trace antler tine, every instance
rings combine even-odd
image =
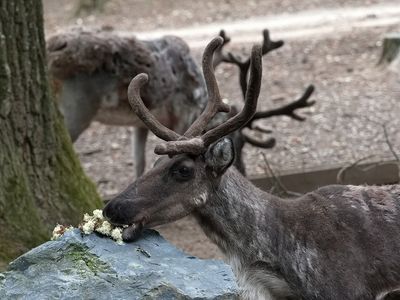
[[[196,155],[204,153],[209,145],[224,136],[246,125],[247,122],[252,119],[256,111],[258,98],[260,92],[262,72],[262,55],[261,46],[253,46],[251,57],[250,76],[245,103],[240,113],[237,114],[229,119],[224,123],[219,125],[203,134],[202,136],[193,138],[188,140],[181,140],[168,142],[157,145],[155,149],[155,153],[160,155],[165,154],[174,155],[182,153],[190,153]]]
[[[230,52],[226,53],[227,54],[223,53],[223,46],[230,42],[230,38],[226,34],[222,29],[218,35],[224,39],[222,46],[217,50],[213,63],[214,68],[218,66],[221,62],[230,63],[236,65],[239,69],[239,81],[243,96],[245,96],[247,90],[247,86],[248,72],[250,65],[250,57],[244,60]],[[270,34],[268,29],[264,29],[263,32],[262,55],[265,55],[270,52],[283,46],[284,44],[283,40],[273,41],[270,38]]]
[[[209,43],[204,51],[202,63],[203,72],[206,84],[208,95],[208,102],[206,107],[202,113],[199,117],[189,128],[183,135],[188,138],[200,135],[204,131],[210,120],[214,117],[216,113],[221,112],[229,112],[231,107],[223,102],[220,95],[217,81],[215,77],[213,65],[213,55],[216,50],[223,45],[224,41],[222,37],[216,37]]]
[[[272,41],[270,38],[269,30],[264,28],[263,33],[262,55],[263,56],[274,50],[279,48],[283,46],[284,42],[281,40],[276,41]],[[240,70],[239,81],[243,95],[244,97],[247,89],[247,81],[248,71],[250,64],[250,58],[248,58],[248,59],[240,64],[237,64]]]
[[[284,41],[280,40],[276,41],[272,41],[270,38],[269,30],[264,28],[263,33],[262,53],[262,57],[263,56],[274,50],[279,48],[283,46],[284,45]],[[244,97],[247,89],[247,81],[248,71],[250,64],[250,58],[248,58],[248,59],[242,62],[237,64],[240,70],[239,79],[240,84],[243,95]]]
[[[262,55],[264,55],[270,52],[283,46],[284,45],[284,41],[283,40],[273,41],[270,38],[270,34],[268,29],[264,29],[263,32],[263,38],[262,51]]]
[[[288,116],[296,120],[300,121],[304,121],[306,118],[299,115],[294,112],[298,109],[309,107],[315,104],[315,101],[308,101],[315,89],[313,85],[309,85],[301,97],[293,102],[286,105],[280,108],[264,111],[257,112],[249,123],[250,127],[252,122],[258,119],[264,118],[268,118],[273,116],[284,115]]]
[[[225,53],[223,52],[224,46],[228,44],[231,40],[232,39],[228,36],[227,36],[225,31],[221,30],[219,34],[220,37],[223,38],[223,42],[221,46],[214,52],[213,63],[214,70],[220,63],[224,62],[236,65],[240,68],[247,68],[246,71],[247,73],[249,65],[249,61],[245,62],[243,60],[240,56],[234,55],[233,53],[229,52]],[[247,64],[247,66],[244,65]]]
[[[140,73],[133,78],[130,83],[128,89],[128,99],[131,106],[134,111],[137,115],[150,130],[158,137],[166,141],[171,141],[178,140],[181,136],[163,125],[154,117],[146,107],[143,102],[140,95],[140,90],[142,86],[148,82],[148,75],[144,73]]]
[[[229,58],[228,57],[230,53],[229,52],[227,56],[224,52],[223,54],[223,47],[230,42],[231,39],[226,34],[224,30],[220,30],[219,35],[223,40],[223,44],[214,52],[213,63],[213,68],[215,69],[220,63],[224,62],[228,62]]]
[[[203,136],[204,144],[207,146],[214,142],[223,136],[243,127],[250,121],[256,112],[257,108],[258,97],[260,92],[261,85],[262,71],[262,51],[261,46],[255,45],[252,49],[250,60],[250,77],[245,97],[245,103],[240,113],[239,113],[218,126],[207,132]]]

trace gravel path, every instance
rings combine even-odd
[[[392,158],[380,124],[386,124],[391,144],[400,151],[400,119],[400,78],[377,64],[381,50],[382,37],[387,32],[399,29],[398,25],[377,27],[358,28],[316,38],[290,39],[283,48],[264,57],[264,78],[259,108],[270,108],[282,105],[300,95],[306,86],[312,82],[316,87],[314,98],[318,104],[302,113],[308,118],[306,122],[300,123],[285,117],[270,119],[262,123],[272,129],[277,140],[276,147],[268,151],[246,146],[244,157],[249,174],[262,174],[264,170],[260,152],[265,153],[275,172],[335,164],[345,164],[373,154],[374,160]],[[71,2],[45,0],[46,18],[46,29],[49,34],[60,27],[76,23],[91,24],[112,24],[123,31],[134,27],[136,31],[153,29],[214,21],[242,19],[249,16],[298,11],[304,9],[345,6],[367,5],[365,0],[314,1],[251,1],[244,7],[239,0],[219,1],[217,7],[210,8],[212,4],[216,5],[217,1],[200,2],[184,1],[132,1],[122,7],[120,0],[114,0],[108,5],[104,16],[90,16],[80,20],[68,18],[54,8],[62,4],[72,12]],[[101,194],[106,197],[121,191],[128,183],[133,181],[133,161],[131,151],[130,128],[105,126],[94,122],[89,129],[80,137],[75,146],[85,170],[97,185]],[[164,236],[188,252],[201,257],[221,257],[219,250],[208,241],[193,220],[188,218],[172,224],[160,228]],[[237,82],[236,70],[230,66],[222,66],[217,72],[222,94],[232,100],[240,101],[240,92]],[[152,136],[147,146],[148,167],[155,158],[152,152],[156,140]],[[250,45],[241,43],[232,45],[231,51],[247,54]],[[156,3],[164,3],[155,16],[152,10]],[[202,51],[196,47],[192,52],[199,61]],[[367,1],[373,5],[384,1]],[[279,39],[280,35],[274,35],[274,39]]]
[[[43,0],[45,9],[46,27],[47,31],[54,31],[67,25],[112,25],[118,30],[128,30],[137,32],[171,28],[179,28],[190,25],[195,26],[213,23],[226,22],[262,16],[271,16],[284,13],[295,13],[306,10],[313,10],[331,8],[342,8],[360,6],[365,7],[388,3],[396,4],[396,1],[370,0],[309,0],[305,1],[285,0],[278,1],[252,0],[244,2],[240,0],[218,0],[199,1],[177,0],[112,0],[107,2],[104,8],[104,12],[100,14],[93,14],[76,18],[74,15],[78,0]]]

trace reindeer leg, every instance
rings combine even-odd
[[[136,163],[135,165],[136,167],[136,177],[140,177],[143,173],[145,169],[145,150],[146,142],[148,134],[148,130],[147,128],[137,127],[139,128],[134,128],[132,139],[134,159]]]
[[[88,128],[92,120],[96,114],[100,106],[99,98],[96,93],[93,92],[93,83],[85,76],[77,76],[64,80],[62,91],[60,98],[59,108],[64,117],[64,121],[70,135],[72,142],[75,142],[81,133],[87,128]]]

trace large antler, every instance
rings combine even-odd
[[[256,112],[257,108],[257,103],[261,85],[262,69],[262,61],[261,46],[253,46],[251,55],[250,72],[250,77],[245,98],[245,103],[240,113],[237,114],[218,126],[206,132],[201,136],[186,140],[172,141],[158,145],[155,149],[155,153],[160,154],[166,154],[173,155],[183,153],[191,153],[196,154],[204,153],[209,145],[224,136],[229,134],[246,125]],[[205,130],[205,125],[202,129],[200,130]],[[214,72],[211,76],[215,77]]]
[[[204,51],[202,63],[203,72],[208,94],[208,101],[207,105],[205,109],[199,117],[189,128],[184,134],[185,137],[191,137],[199,135],[205,128],[211,119],[219,112],[229,112],[230,107],[222,101],[219,91],[218,85],[214,74],[213,61],[213,55],[216,49],[220,48],[223,44],[224,40],[220,37],[217,37],[209,43]]]
[[[314,91],[314,86],[310,84],[300,98],[280,108],[256,112],[252,119],[247,123],[246,127],[256,131],[265,132],[265,131],[253,126],[253,122],[257,120],[269,118],[274,116],[285,115],[290,117],[298,121],[304,121],[306,118],[297,114],[296,110],[303,108],[309,107],[315,104],[315,101],[308,101]],[[243,96],[247,88],[247,80],[250,57],[245,60],[230,52],[225,53],[222,48],[232,40],[227,36],[224,30],[221,30],[219,34],[224,40],[222,45],[216,52],[213,63],[214,67],[218,66],[222,62],[236,65],[239,69],[239,79]],[[263,32],[262,55],[266,55],[270,52],[283,46],[284,42],[280,40],[278,41],[271,41],[269,32],[266,28]],[[275,144],[275,138],[268,138],[264,140],[259,140],[251,136],[244,132],[242,132],[244,141],[257,147],[264,148],[272,148]]]
[[[244,60],[240,57],[230,52],[226,53],[223,52],[223,47],[230,42],[230,38],[226,34],[224,30],[220,30],[219,36],[223,38],[224,41],[222,45],[217,51],[214,57],[213,64],[214,68],[223,62],[232,64],[236,65],[239,69],[239,79],[242,92],[243,96],[245,96],[247,88],[247,83],[248,73],[250,66],[250,57]],[[279,48],[283,46],[284,42],[281,40],[276,41],[272,41],[270,38],[269,30],[265,29],[263,31],[262,56],[263,56],[274,50]]]
[[[257,111],[253,118],[245,125],[253,131],[257,131],[263,133],[271,133],[271,130],[266,130],[259,126],[254,126],[253,122],[260,119],[264,119],[276,116],[286,115],[298,121],[304,121],[305,117],[298,115],[296,111],[298,109],[309,107],[315,104],[315,101],[308,101],[315,89],[313,85],[309,85],[306,89],[302,96],[298,99],[286,105],[279,108],[269,110],[261,111]],[[252,136],[247,134],[246,132],[242,132],[242,134],[244,141],[256,147],[261,148],[267,149],[275,147],[275,138],[269,138],[262,140],[260,140]]]
[[[284,115],[288,116],[298,121],[304,121],[306,118],[301,116],[296,113],[297,109],[309,107],[315,104],[315,101],[308,101],[315,89],[313,85],[309,85],[306,89],[302,96],[298,99],[286,105],[279,108],[263,111],[258,111],[253,117],[251,121],[248,125],[251,127],[251,122],[263,118],[267,118],[275,116]]]
[[[170,141],[179,139],[180,135],[161,124],[150,112],[144,104],[141,98],[140,94],[140,90],[143,85],[147,83],[148,79],[148,74],[142,73],[134,77],[129,85],[127,93],[129,102],[134,111],[148,128],[158,137],[166,141]]]
[[[257,102],[260,90],[262,73],[262,48],[259,46],[254,46],[252,50],[250,62],[250,77],[245,96],[245,103],[240,113],[236,114],[225,122],[210,130],[200,135],[205,129],[211,119],[219,112],[229,112],[229,106],[223,103],[219,93],[219,91],[213,68],[213,53],[223,44],[223,40],[220,36],[211,41],[204,51],[203,60],[203,71],[209,95],[207,107],[200,116],[185,133],[181,136],[165,127],[156,120],[144,105],[140,97],[140,89],[147,81],[147,74],[139,74],[132,80],[128,88],[128,95],[129,101],[138,116],[154,134],[167,141],[156,146],[155,153],[161,155],[163,154],[174,155],[182,153],[189,153],[197,155],[205,152],[210,144],[244,126],[250,121],[256,112],[257,106]]]

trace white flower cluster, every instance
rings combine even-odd
[[[106,220],[104,218],[101,210],[98,209],[93,211],[93,215],[92,216],[86,213],[84,215],[82,223],[79,225],[79,229],[85,234],[90,234],[94,232],[97,232],[105,236],[111,237],[113,239],[119,244],[123,244],[122,233],[123,228],[114,226]],[[58,224],[54,229],[51,240],[55,240],[64,234],[65,232],[74,229],[71,225],[69,227]]]
[[[108,236],[115,240],[119,244],[123,244],[122,236],[122,232],[123,228],[119,227],[115,227],[110,223],[104,219],[102,212],[103,211],[98,209],[93,211],[93,215],[92,216],[88,214],[84,214],[83,222],[78,226],[84,234],[90,234],[95,231],[103,235]]]
[[[73,226],[66,226],[58,224],[57,224],[55,228],[53,230],[51,240],[55,240],[61,236],[66,232],[73,229]]]

